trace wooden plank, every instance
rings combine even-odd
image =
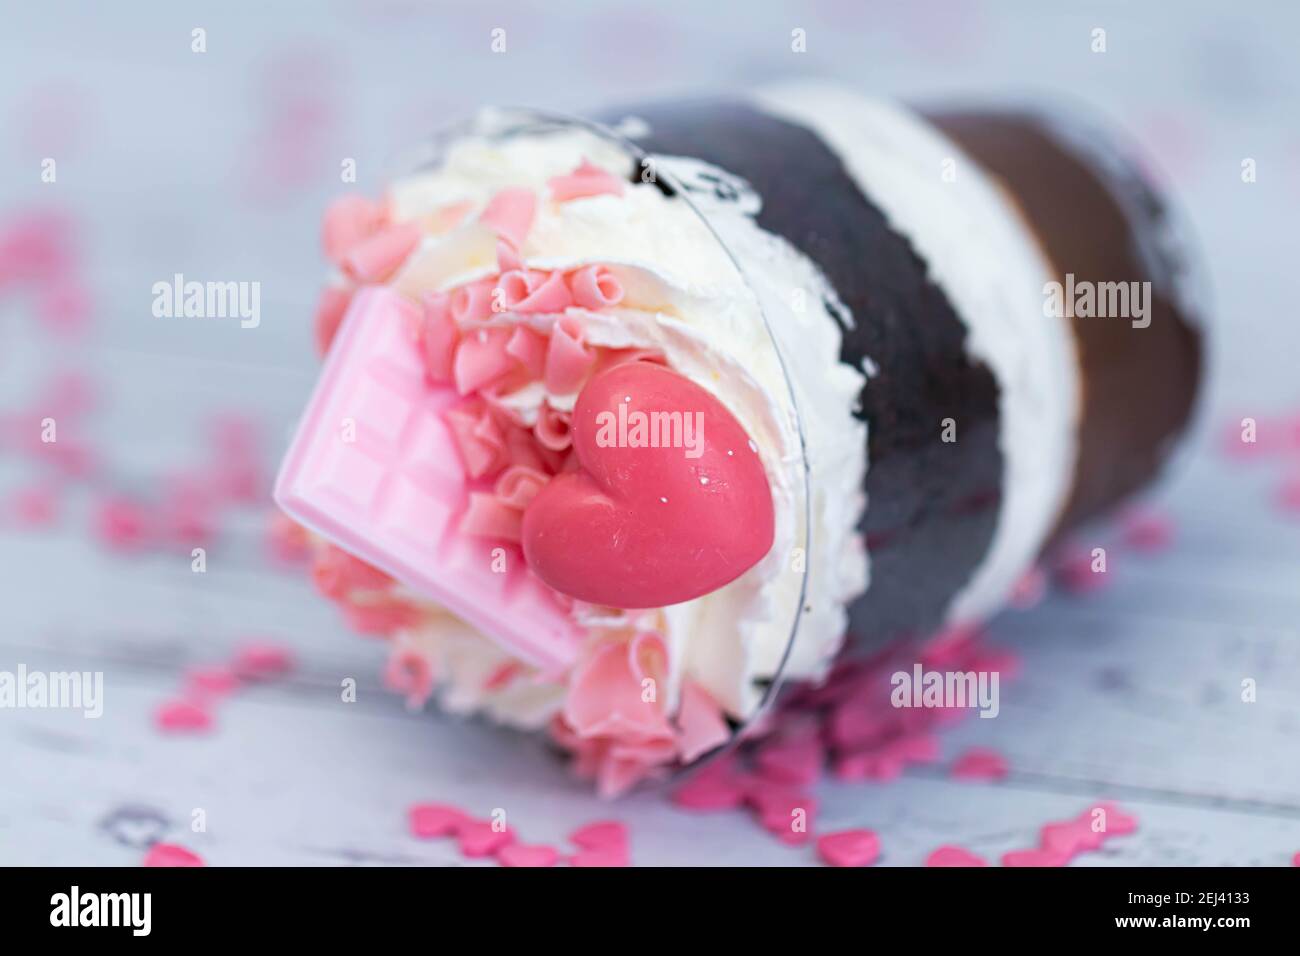
[[[419,799],[446,800],[485,815],[500,807],[528,841],[559,843],[572,828],[597,818],[617,817],[630,823],[638,863],[798,864],[815,862],[810,848],[789,849],[762,833],[743,814],[692,815],[673,809],[659,794],[645,793],[610,806],[570,779],[555,760],[526,737],[444,718],[407,715],[375,688],[363,687],[357,704],[344,704],[332,688],[272,687],[250,690],[220,709],[220,728],[210,736],[166,739],[154,735],[148,719],[160,691],[154,676],[115,667],[103,718],[89,721],[73,713],[24,713],[4,723],[12,773],[27,785],[0,790],[0,863],[128,864],[140,859],[143,835],[160,835],[193,847],[214,863],[460,865],[451,845],[414,841],[405,833],[404,808]],[[886,864],[917,864],[936,846],[953,841],[990,856],[1032,844],[1041,823],[1079,813],[1094,798],[1117,795],[1141,819],[1141,835],[1112,841],[1105,853],[1082,862],[1148,864],[1283,863],[1300,845],[1300,815],[1234,804],[1200,805],[1159,793],[1132,797],[1079,782],[1069,786],[1019,771],[1000,786],[955,783],[930,774],[914,774],[892,785],[830,785],[822,788],[821,829],[868,825],[883,834]],[[206,832],[189,829],[196,808],[206,814]],[[150,826],[151,814],[166,822]]]

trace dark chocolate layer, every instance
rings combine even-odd
[[[620,112],[613,120],[629,115],[646,120],[650,131],[637,141],[648,153],[697,158],[745,180],[761,196],[760,227],[789,241],[821,269],[853,317],[843,328],[842,360],[860,369],[865,358],[877,369],[862,391],[857,415],[868,423],[867,511],[862,525],[871,559],[871,587],[852,612],[856,635],[876,639],[937,628],[953,595],[965,585],[989,548],[1000,507],[1003,464],[999,446],[998,386],[991,371],[967,356],[965,326],[908,241],[858,187],[835,152],[811,131],[737,102],[713,100]],[[734,183],[698,177],[682,184],[688,192],[706,188],[714,198],[732,198]],[[957,441],[943,442],[943,420],[955,421]]]
[[[1079,457],[1070,499],[1058,525],[1059,534],[1108,508],[1153,478],[1191,414],[1202,365],[1202,342],[1196,323],[1177,305],[1176,286],[1189,269],[1175,248],[1154,239],[1170,234],[1167,210],[1138,168],[1103,143],[1092,143],[1093,150],[1107,149],[1105,167],[1079,142],[1067,141],[1058,129],[1029,114],[962,112],[928,117],[1004,185],[1038,237],[1061,283],[1072,272],[1075,283],[1151,282],[1149,326],[1140,329],[1122,317],[1075,317],[1071,321],[1081,360],[1083,411]]]

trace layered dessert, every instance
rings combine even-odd
[[[702,758],[751,722],[782,680],[820,681],[850,633],[874,642],[972,624],[997,611],[1048,544],[1152,479],[1190,415],[1200,372],[1200,345],[1178,233],[1137,165],[1110,145],[1027,114],[922,113],[817,84],[766,88],[749,98],[618,110],[602,124],[490,111],[436,143],[377,198],[343,197],[325,215],[324,250],[337,269],[319,304],[315,330],[326,364],[278,479],[277,502],[311,537],[316,583],[357,629],[388,640],[388,683],[408,697],[549,734],[608,795]]]

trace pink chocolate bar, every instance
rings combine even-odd
[[[277,478],[274,497],[281,508],[305,526],[461,617],[513,654],[547,671],[562,669],[574,660],[582,633],[549,590],[528,569],[522,553],[514,544],[472,539],[457,532],[457,522],[467,503],[467,482],[456,445],[442,415],[459,398],[453,388],[427,381],[415,333],[421,309],[385,286],[360,289],[350,305]]]

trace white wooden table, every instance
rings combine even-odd
[[[1219,19],[1208,4],[1046,15],[1037,5],[1003,5],[952,31],[974,37],[937,50],[904,15],[825,4],[796,24],[775,5],[738,21],[673,3],[583,16],[581,5],[549,3],[440,14],[342,4],[306,24],[301,13],[250,6],[190,13],[162,4],[127,24],[122,9],[25,5],[5,15],[10,40],[0,61],[0,116],[15,133],[0,144],[0,217],[21,206],[56,204],[78,216],[98,316],[89,341],[61,345],[36,329],[29,303],[0,297],[0,410],[17,410],[49,370],[67,363],[93,371],[104,392],[91,426],[115,484],[128,489],[201,453],[195,429],[213,410],[244,409],[264,426],[268,458],[277,454],[314,375],[307,325],[321,271],[314,243],[316,218],[344,156],[358,159],[362,187],[377,188],[383,157],[455,109],[491,100],[565,106],[730,85],[790,71],[819,72],[910,95],[973,89],[1070,90],[1119,116],[1156,144],[1186,199],[1214,267],[1219,337],[1210,417],[1269,414],[1300,397],[1294,383],[1300,337],[1289,292],[1300,139],[1281,119],[1299,114],[1297,72],[1284,43],[1298,24]],[[92,491],[74,488],[55,528],[34,532],[0,527],[0,669],[103,670],[107,687],[102,719],[61,711],[0,711],[0,863],[134,864],[159,834],[193,848],[214,864],[461,864],[451,847],[408,838],[403,809],[415,800],[448,800],[484,814],[500,806],[527,840],[558,842],[572,826],[608,815],[628,821],[637,863],[811,863],[812,850],[782,847],[740,814],[688,816],[650,792],[608,806],[594,798],[536,740],[471,722],[409,712],[379,686],[380,646],[351,635],[300,576],[275,569],[261,547],[264,513],[242,511],[209,551],[207,574],[192,574],[188,550],[127,559],[105,551],[88,533]],[[943,736],[945,760],[972,744],[1002,749],[1014,769],[1003,785],[953,783],[936,766],[887,785],[825,784],[820,827],[869,826],[881,832],[886,864],[918,864],[938,844],[956,842],[989,856],[1032,844],[1038,826],[1109,796],[1139,816],[1140,832],[1077,864],[1285,864],[1300,847],[1300,525],[1269,502],[1284,466],[1227,463],[1202,441],[1161,501],[1179,522],[1177,546],[1154,557],[1111,551],[1112,586],[1085,601],[1061,597],[995,621],[992,633],[1024,658],[1023,676],[1003,689],[1000,717],[966,722]],[[302,664],[289,679],[245,691],[220,709],[215,733],[164,738],[150,718],[187,666],[219,660],[248,635],[267,635],[297,648]],[[198,279],[261,281],[262,327],[152,318],[149,287],[177,271]],[[285,157],[274,123],[313,104],[323,111],[298,131],[301,153]],[[656,41],[618,68],[607,49],[632,29]],[[0,461],[0,495],[40,473],[12,455]],[[1110,53],[1091,57],[1085,41],[1095,19],[1108,28]],[[808,59],[791,63],[789,29],[808,29]],[[487,30],[506,26],[511,53],[489,54]],[[58,158],[58,183],[39,183],[40,158]],[[207,28],[208,53],[190,53],[192,27]],[[1241,158],[1257,158],[1259,182],[1240,182]],[[1255,678],[1258,702],[1240,702],[1240,683]],[[339,683],[356,678],[358,701],[343,703]],[[206,811],[206,833],[189,831],[194,809]],[[649,57],[662,83],[637,79]]]

